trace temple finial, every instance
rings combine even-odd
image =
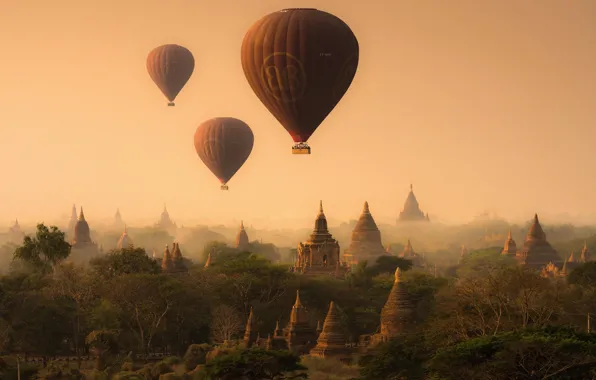
[[[367,201],[365,201],[363,211],[363,213],[370,213],[369,209],[369,205]]]
[[[323,213],[323,209],[322,200],[320,200],[320,207],[319,212],[322,213]]]
[[[294,307],[300,307],[302,306],[301,303],[299,292],[299,290],[297,290],[296,293],[296,298],[295,302]]]
[[[83,213],[83,208],[81,205],[80,211],[79,220],[83,221],[85,220],[84,211]]]
[[[240,229],[243,230],[245,229],[243,222],[243,220],[241,220],[241,222]]]
[[[414,184],[410,183],[410,191],[413,191],[413,185]]]

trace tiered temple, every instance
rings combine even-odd
[[[175,229],[177,228],[176,224],[172,221],[165,205],[164,204],[164,208],[157,223],[155,225],[156,228],[159,228],[165,230],[170,230]]]
[[[73,253],[78,251],[79,252],[84,252],[87,254],[94,254],[98,253],[97,246],[91,239],[90,231],[90,227],[85,218],[83,207],[81,207],[79,216],[76,224],[74,228],[74,235],[71,244]]]
[[[502,253],[504,255],[515,255],[517,251],[517,246],[515,242],[512,237],[511,230],[511,228],[508,233],[508,236],[503,248]]]
[[[243,251],[247,250],[249,246],[249,239],[243,223],[243,221],[241,221],[240,228],[236,237],[235,244],[235,246],[238,250]]]
[[[386,254],[385,250],[382,244],[381,238],[381,234],[370,212],[368,202],[365,201],[363,210],[352,232],[350,245],[345,252],[345,257],[350,257],[354,260],[358,261],[365,260],[370,260],[374,261],[378,257]]]
[[[341,323],[341,317],[333,301],[330,304],[322,329],[318,337],[316,346],[310,351],[310,355],[315,357],[328,358],[332,357],[341,360],[350,360],[352,352],[346,345],[346,338]]]
[[[556,250],[550,245],[546,239],[546,235],[543,230],[539,222],[537,214],[535,214],[533,222],[527,234],[523,248],[516,253],[516,259],[522,264],[532,268],[540,270],[548,264],[552,263],[558,266],[562,265],[563,261],[560,258]]]
[[[317,331],[311,325],[308,311],[302,303],[300,299],[299,291],[297,291],[296,298],[290,314],[290,319],[286,328],[282,330],[277,322],[273,335],[265,339],[258,339],[259,335],[256,332],[255,326],[248,323],[245,332],[244,344],[249,347],[256,345],[260,346],[264,346],[270,349],[285,349],[300,354],[306,354],[315,346],[317,338]],[[249,321],[254,317],[252,313],[249,317]],[[250,327],[250,335],[248,333]]]
[[[413,185],[410,185],[410,191],[405,202],[403,209],[400,213],[397,222],[399,223],[401,222],[430,221],[428,214],[426,214],[421,210],[418,202],[416,197],[413,192]]]
[[[186,272],[187,268],[182,254],[178,243],[174,242],[172,245],[172,249],[171,253],[167,244],[162,258],[162,271],[166,273],[179,273]]]
[[[322,202],[321,200],[319,212],[315,221],[314,229],[307,241],[299,243],[297,251],[297,258],[294,269],[297,272],[313,275],[322,274],[337,274],[340,270],[340,247],[338,243],[332,236],[328,229],[326,217],[323,210]]]
[[[422,266],[423,264],[423,260],[421,256],[417,253],[414,250],[411,243],[410,239],[408,239],[403,251],[398,256],[412,261],[413,266]]]

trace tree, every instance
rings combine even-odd
[[[212,319],[211,328],[213,339],[217,342],[222,342],[231,340],[233,336],[242,330],[242,320],[236,310],[229,306],[225,305],[220,305],[212,312]]]
[[[19,259],[44,271],[48,271],[53,266],[65,259],[70,255],[71,249],[71,245],[65,241],[65,234],[55,226],[46,227],[44,224],[38,224],[35,237],[25,236],[22,245],[16,248],[14,254],[14,258]]]
[[[569,274],[566,281],[570,284],[575,284],[586,287],[596,287],[596,261],[592,261],[581,265],[573,269]]]
[[[49,290],[51,295],[56,298],[63,298],[72,302],[75,309],[73,321],[73,340],[79,368],[81,364],[80,356],[81,352],[79,344],[81,339],[81,315],[95,295],[94,289],[95,287],[90,278],[86,274],[84,267],[78,267],[71,263],[67,263],[56,266],[53,275],[53,281]]]
[[[164,275],[132,274],[115,277],[108,283],[104,293],[106,297],[127,315],[126,323],[131,332],[135,333],[141,347],[146,351],[150,349],[155,335],[162,326],[165,318],[171,310],[176,300],[176,290],[173,286],[174,280]]]
[[[395,256],[388,255],[378,256],[373,266],[369,268],[369,272],[371,276],[375,276],[384,273],[389,273],[393,274],[398,267],[403,271],[407,271],[411,269],[413,264],[411,260]]]
[[[476,338],[438,351],[429,364],[431,373],[437,377],[445,380],[456,379],[482,380],[537,379],[569,380],[574,379],[593,379],[596,374],[596,335],[579,333],[570,328],[548,327],[541,329],[529,329]]]
[[[418,336],[406,337],[396,338],[376,349],[373,355],[364,356],[359,363],[361,367],[360,374],[362,380],[376,380],[380,379],[395,380],[413,380],[424,379],[424,364],[428,357],[428,350],[426,346],[426,342]]]
[[[91,268],[96,274],[105,279],[126,274],[157,274],[161,272],[161,268],[158,262],[149,257],[143,248],[130,246],[128,247],[110,251],[107,255],[94,258],[90,261]]]
[[[236,380],[240,379],[253,380],[282,380],[288,379],[308,378],[304,372],[294,374],[289,373],[307,369],[299,364],[299,357],[287,351],[269,351],[258,348],[254,349],[238,349],[214,358],[206,365],[205,370],[207,378],[215,380]]]

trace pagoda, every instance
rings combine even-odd
[[[351,352],[346,345],[346,338],[341,323],[341,317],[333,301],[330,304],[322,329],[318,337],[316,346],[310,351],[310,356],[325,358],[333,357],[340,360],[351,359]]]
[[[319,212],[315,221],[314,229],[307,241],[299,243],[297,251],[297,257],[294,269],[297,272],[314,275],[321,274],[337,274],[340,269],[340,247],[338,242],[333,237],[328,229],[327,220],[323,210],[322,202],[321,200]]]
[[[529,228],[523,248],[516,253],[516,258],[519,263],[535,269],[541,269],[550,263],[560,266],[563,262],[560,258],[556,250],[550,245],[546,239],[546,235],[541,226],[537,214],[535,214],[532,225]]]
[[[511,229],[509,229],[507,240],[505,242],[504,247],[501,254],[506,255],[513,256],[515,255],[517,251],[517,247],[516,242],[512,239]]]
[[[132,240],[128,234],[127,231],[127,227],[125,224],[124,229],[124,230],[122,234],[117,243],[117,247],[116,248],[120,250],[123,249],[131,247],[134,245]]]
[[[97,245],[92,241],[90,233],[90,228],[88,223],[85,218],[83,208],[81,205],[79,216],[77,222],[74,227],[74,235],[71,243],[73,255],[76,252],[83,252],[87,254],[94,254],[98,253]]]
[[[236,237],[235,243],[235,247],[240,251],[245,251],[248,249],[249,245],[249,239],[244,226],[243,221],[241,221],[240,228]]]
[[[404,204],[403,210],[400,213],[397,222],[399,223],[401,222],[430,221],[428,214],[426,214],[420,209],[419,204],[416,197],[413,192],[413,186],[411,183],[410,187],[410,191]]]
[[[302,304],[300,299],[299,290],[296,291],[296,299],[290,314],[290,320],[287,326],[283,331],[283,334],[286,338],[288,349],[295,352],[306,353],[314,346],[317,336],[316,331],[310,324],[310,320],[308,311]]]
[[[348,255],[358,260],[375,259],[380,256],[385,255],[386,253],[381,241],[381,234],[370,212],[368,202],[364,202],[363,210],[352,232],[350,244],[344,255]]]

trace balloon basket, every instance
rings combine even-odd
[[[292,148],[292,154],[311,154],[311,148],[305,143],[301,143],[294,145]]]
[[[168,107],[172,107],[176,105],[175,104],[174,102],[169,102],[168,105]]]
[[[221,185],[221,190],[228,190],[229,189],[227,185]]]

